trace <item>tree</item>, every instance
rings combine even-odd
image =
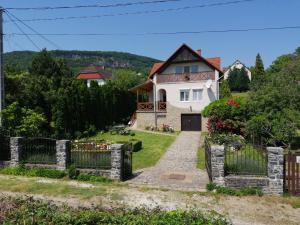
[[[231,97],[232,95],[231,96],[231,91],[227,80],[223,80],[220,86],[220,98],[222,98]]]
[[[229,72],[228,79],[228,83],[231,90],[232,91],[236,91],[241,92],[250,90],[249,89],[249,85],[250,81],[246,70],[244,69],[246,68],[239,69],[235,68]]]
[[[259,89],[259,88],[265,81],[265,71],[263,62],[261,57],[259,53],[258,53],[256,57],[255,65],[252,71],[252,89]]]

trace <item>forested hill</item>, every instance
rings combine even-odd
[[[141,56],[129,53],[122,52],[106,51],[84,51],[72,50],[68,51],[62,50],[55,50],[53,51],[49,51],[53,57],[66,60],[67,63],[72,69],[75,73],[81,69],[92,64],[112,68],[127,68],[141,72],[149,71],[153,63],[157,62],[158,60],[149,57]],[[4,53],[4,63],[18,66],[20,69],[25,70],[28,68],[31,63],[32,59],[37,53],[32,51],[13,51],[15,52]]]

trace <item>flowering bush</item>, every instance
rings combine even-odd
[[[244,136],[245,134],[245,125],[247,118],[247,112],[243,98],[229,98],[216,101],[212,103],[203,110],[203,116],[207,117],[209,118],[207,126],[209,131],[210,135],[221,133],[227,133],[236,134]]]
[[[170,133],[174,132],[174,129],[170,126],[166,124],[162,124],[162,131],[165,132],[172,132]]]

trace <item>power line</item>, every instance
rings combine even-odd
[[[66,6],[59,6],[51,7],[53,6],[35,7],[13,7],[7,8],[5,9],[12,10],[50,10],[65,9],[69,9],[88,8],[104,8],[119,7],[123,7],[136,5],[155,4],[171,2],[175,2],[184,1],[182,0],[155,0],[153,1],[146,1],[132,2],[120,3],[103,5],[99,4],[86,5]]]
[[[8,16],[9,20],[11,20],[15,25],[21,32],[21,33],[27,37],[27,38],[32,44],[34,46],[40,51],[41,50],[29,36],[29,35],[25,33],[21,27],[14,21],[13,21],[11,16],[7,13],[5,14]]]
[[[16,20],[21,23],[29,29],[38,35],[43,39],[55,47],[55,48],[60,49],[60,48],[57,44],[45,37],[41,34],[38,32],[33,28],[22,21],[10,12],[7,10],[5,10],[6,14],[8,14],[14,18]]]
[[[223,33],[240,32],[261,31],[283,30],[294,29],[300,29],[300,24],[295,26],[271,27],[256,28],[238,29],[215,30],[190,31],[186,31],[166,32],[156,32],[136,33],[46,33],[42,35],[49,36],[138,36],[159,35],[174,35],[191,34],[195,34],[216,33]],[[33,36],[37,34],[31,33],[24,34],[22,33],[11,33],[9,34],[4,34],[7,35],[16,35],[20,36],[27,35]]]
[[[207,4],[188,6],[180,7],[176,8],[172,8],[157,10],[136,11],[134,12],[117,13],[111,14],[105,14],[89,16],[75,16],[65,17],[45,18],[41,18],[25,19],[21,20],[27,22],[44,21],[51,21],[62,20],[83,19],[97,18],[108,17],[122,16],[135,15],[150,14],[155,13],[159,13],[177,11],[188,10],[198,8],[212,7],[229,5],[255,1],[256,0],[238,0],[234,1],[224,2]]]

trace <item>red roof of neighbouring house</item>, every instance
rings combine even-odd
[[[104,67],[96,66],[89,66],[89,67],[82,71],[77,74],[76,79],[110,79],[112,77],[112,73],[105,71],[105,69]]]
[[[201,53],[194,50],[187,45],[185,44],[184,44],[178,48],[165,62],[155,63],[152,68],[149,75],[150,78],[156,73],[163,68],[164,68],[169,64],[170,64],[173,58],[179,53],[181,49],[185,48],[187,49],[200,60],[207,64],[209,66],[217,70],[222,73],[223,73],[221,69],[221,59],[220,57],[208,58],[204,58],[201,54]]]

